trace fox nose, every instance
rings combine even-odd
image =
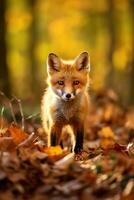
[[[67,99],[70,99],[71,98],[71,94],[69,93],[67,93],[66,96]]]

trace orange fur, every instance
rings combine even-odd
[[[87,91],[89,84],[89,58],[87,52],[83,52],[73,61],[64,61],[54,54],[49,54],[48,59],[47,65],[48,75],[47,84],[48,82],[48,87],[45,92],[43,96],[41,108],[43,127],[45,131],[48,135],[48,146],[53,146],[58,145],[61,143],[63,128],[68,124],[72,129],[71,134],[73,139],[72,146],[73,150],[77,153],[82,150],[83,146],[83,139],[86,123],[87,117],[89,110],[89,96]],[[69,99],[67,97],[69,93]]]

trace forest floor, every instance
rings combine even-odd
[[[40,122],[37,121],[36,116],[24,116],[22,109],[21,102],[16,99],[8,100],[1,92],[1,106],[2,104],[0,122],[0,200],[68,200],[97,200],[101,199],[110,200],[134,200],[134,109],[130,109],[126,108],[122,105],[113,91],[101,91],[97,93],[91,106],[90,114],[88,118],[88,129],[85,136],[84,149],[81,153],[76,155],[70,152],[67,147],[70,146],[70,141],[67,135],[64,136],[64,141],[65,148],[61,150],[60,146],[52,147],[47,148],[42,139],[42,135],[43,131]],[[11,113],[11,117],[8,117],[6,113],[6,108],[9,108]],[[14,100],[18,103],[19,110],[16,109],[13,104]],[[43,139],[46,143],[46,138]]]

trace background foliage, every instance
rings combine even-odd
[[[65,59],[71,59],[84,50],[89,51],[91,59],[91,71],[92,83],[91,87],[93,91],[103,88],[112,88],[120,95],[124,102],[130,105],[134,103],[134,93],[133,89],[134,85],[134,20],[134,5],[133,0],[108,0],[94,1],[86,0],[82,1],[78,0],[51,0],[1,0],[0,3],[0,88],[5,94],[9,96],[13,94],[24,100],[29,99],[38,104],[45,87],[46,71],[45,63],[48,53],[54,52]]]

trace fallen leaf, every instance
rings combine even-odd
[[[80,179],[85,180],[89,183],[92,184],[96,181],[97,177],[97,174],[91,171],[83,173],[82,178]]]
[[[21,128],[14,124],[11,124],[9,128],[8,127],[8,131],[11,135],[16,145],[20,144],[20,143],[28,138],[28,134],[24,132]]]
[[[130,182],[129,180],[123,192],[123,195],[126,196],[130,194],[134,186],[134,180],[130,180]]]
[[[0,136],[7,136],[6,133],[8,128],[8,124],[7,120],[3,117],[0,117]]]
[[[134,143],[130,143],[127,145],[127,149],[129,156],[133,156],[134,158]]]
[[[132,109],[127,113],[126,117],[126,121],[125,125],[127,128],[134,129],[134,109]]]
[[[115,145],[115,141],[111,139],[104,138],[100,140],[100,147],[105,150],[112,149],[114,149]]]
[[[47,154],[49,155],[47,156],[55,156],[63,154],[63,149],[59,146],[54,146],[56,147],[50,146],[52,147],[45,147],[41,149],[41,151]]]
[[[115,108],[114,108],[113,104],[110,104],[106,105],[104,113],[104,120],[107,121],[111,120],[114,115],[113,113],[115,112]]]
[[[1,152],[6,151],[11,151],[15,149],[16,145],[14,142],[13,138],[11,137],[0,137],[0,151],[3,151]]]
[[[107,127],[102,128],[98,133],[101,138],[110,138],[115,139],[115,135],[110,127],[107,126]]]
[[[34,132],[30,134],[29,137],[24,140],[20,143],[19,143],[17,147],[30,147],[33,142],[35,138],[35,133]]]
[[[73,192],[78,191],[84,187],[85,185],[78,180],[76,179],[77,180],[72,180],[62,185],[55,185],[55,188],[61,192],[66,195],[70,194],[70,192]]]
[[[74,153],[71,153],[67,155],[55,163],[55,167],[62,169],[67,169],[70,164],[74,161]]]

